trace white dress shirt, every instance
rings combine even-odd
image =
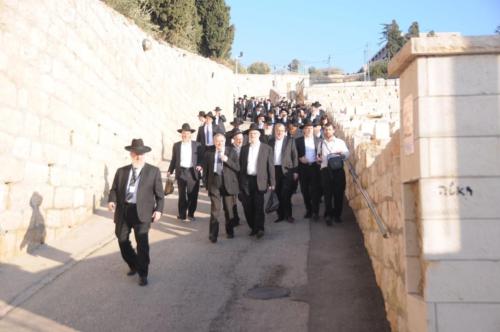
[[[247,174],[253,176],[257,175],[257,167],[258,155],[260,148],[260,140],[259,142],[252,144],[250,144],[247,165]]]
[[[333,140],[328,141],[325,139],[323,139],[319,146],[320,150],[321,162],[321,168],[327,167],[328,158],[326,157],[330,154],[335,153],[341,153],[344,160],[349,157],[349,151],[344,141],[341,139],[334,137],[333,136]]]
[[[211,123],[210,125],[206,124],[205,127],[204,131],[206,140],[206,146],[212,146],[213,144],[213,133],[212,128],[213,130]]]
[[[127,199],[127,203],[136,204],[137,200],[137,190],[139,185],[140,179],[140,174],[143,167],[137,167],[136,170],[136,179],[135,183],[131,188],[130,183],[130,182],[132,178],[133,170],[133,165],[130,170],[128,179],[127,184],[127,192],[133,193],[132,194],[132,198],[128,200]]]
[[[220,152],[216,150],[215,152],[214,159],[214,173],[218,172],[217,171],[217,159],[219,155],[220,157],[223,165],[222,156],[224,156],[224,151],[225,153],[224,149]]]
[[[280,166],[282,163],[281,155],[284,139],[279,140],[277,139],[275,140],[274,151],[274,165],[276,166]]]
[[[192,142],[190,141],[188,142],[183,142],[181,143],[180,154],[180,166],[184,168],[189,168],[193,167],[192,154]]]
[[[314,138],[313,136],[309,137],[304,137],[305,149],[305,156],[308,162],[311,163],[315,162],[316,160],[316,154]]]

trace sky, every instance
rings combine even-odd
[[[500,24],[500,0],[420,0],[408,2],[403,0],[396,1],[314,0],[225,0],[231,8],[231,20],[236,28],[235,37],[232,49],[232,58],[236,57],[243,51],[243,57],[239,60],[245,67],[258,60],[268,63],[273,71],[282,69],[295,58],[299,59],[305,68],[312,66],[319,68],[331,66],[341,68],[347,73],[358,71],[364,65],[365,51],[370,59],[381,47],[380,40],[382,23],[390,23],[394,18],[405,34],[413,21],[418,21],[421,32],[458,32],[464,35],[492,35]]]

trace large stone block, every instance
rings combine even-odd
[[[500,219],[500,206],[498,203],[498,197],[500,197],[500,177],[485,177],[481,178],[473,177],[464,177],[460,178],[447,178],[423,179],[419,181],[419,187],[420,193],[419,198],[421,203],[420,208],[421,219],[475,219],[479,218],[496,219]]]
[[[4,154],[0,156],[0,163],[2,166],[2,172],[0,175],[1,182],[7,183],[18,182],[22,181],[24,177],[24,162],[12,156]]]
[[[15,83],[9,80],[4,74],[0,75],[0,102],[2,105],[15,108],[17,105],[17,89]]]
[[[464,332],[480,330],[482,332],[498,332],[500,325],[500,303],[466,303],[462,304],[450,303],[436,303],[437,310],[436,311],[438,316],[437,325],[438,331],[443,332]]]
[[[59,187],[55,189],[54,198],[54,207],[58,209],[70,208],[73,207],[74,195],[74,189],[69,187]]]
[[[469,137],[435,138],[420,138],[421,177],[430,177],[475,176],[479,174],[483,176],[500,176],[500,138],[494,136],[490,137]]]
[[[496,260],[494,261],[437,261],[429,263],[426,273],[425,297],[427,301],[434,302],[481,302],[500,303],[500,265],[500,261]]]
[[[426,259],[431,260],[461,259],[478,260],[500,260],[500,243],[498,240],[500,237],[500,221],[496,220],[460,220],[449,219],[445,220],[423,220],[423,252]]]
[[[418,137],[445,137],[464,136],[468,137],[473,136],[492,136],[499,135],[500,131],[500,95],[463,96],[448,96],[422,97],[418,99],[418,111],[416,132]]]

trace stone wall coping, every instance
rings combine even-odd
[[[388,70],[389,76],[394,78],[399,76],[412,61],[418,57],[427,56],[471,55],[474,54],[500,54],[500,36],[495,35],[481,36],[460,36],[443,36],[411,38],[397,54],[393,57],[388,66]]]

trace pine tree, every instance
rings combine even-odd
[[[197,51],[201,40],[202,30],[195,2],[195,0],[148,0],[148,7],[151,14],[151,21],[155,24],[159,26],[161,36],[170,43],[181,48],[196,52]]]
[[[408,32],[405,36],[406,39],[408,40],[412,38],[413,37],[418,37],[419,35],[419,25],[417,21],[414,21],[410,26],[408,30]]]
[[[392,20],[391,24],[382,24],[383,28],[381,40],[383,42],[385,41],[387,46],[389,59],[391,59],[401,48],[405,44],[405,39],[396,21]]]
[[[224,0],[196,0],[196,4],[199,16],[200,16],[203,32],[200,45],[199,46],[199,53],[207,57],[216,58],[221,58],[225,59],[229,58],[234,37],[235,28],[230,23],[230,7],[226,5]]]

